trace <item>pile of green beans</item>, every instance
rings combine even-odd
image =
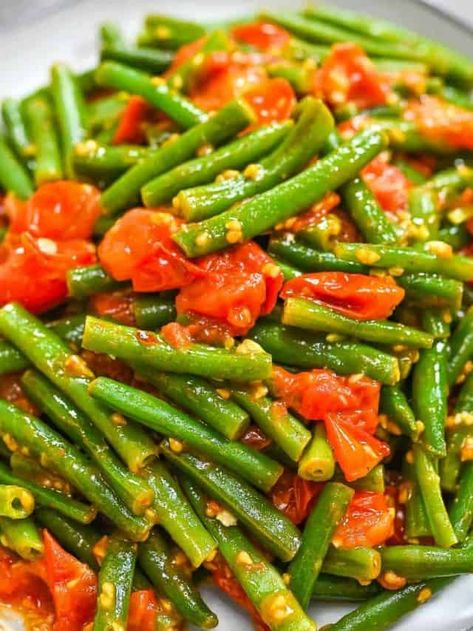
[[[65,180],[81,182],[98,196],[101,214],[90,229],[91,265],[69,267],[62,280],[67,298],[45,313],[33,313],[9,295],[0,305],[0,545],[25,562],[47,563],[47,533],[97,576],[97,603],[86,626],[94,631],[126,631],[136,594],[156,597],[155,631],[214,628],[220,623],[200,587],[206,577],[248,609],[257,626],[275,631],[316,631],[317,601],[347,601],[357,608],[328,626],[331,631],[385,631],[461,575],[473,574],[473,210],[473,61],[440,43],[381,19],[318,4],[296,12],[265,11],[256,17],[263,30],[248,19],[210,26],[159,14],[147,15],[134,42],[113,22],[100,25],[97,67],[80,74],[61,62],[52,66],[48,84],[21,98],[4,98],[0,108],[0,196],[7,210],[0,218],[1,249],[22,256],[27,248],[15,227],[23,209],[41,223],[41,211],[28,201],[42,186]],[[117,274],[100,247],[103,236],[118,233],[123,213],[140,206],[168,218],[169,236],[157,264],[178,273],[183,260],[204,287],[200,301],[215,309],[214,283],[224,304],[237,293],[245,311],[247,286],[227,288],[225,269],[211,266],[248,241],[264,250],[264,262],[238,261],[233,269],[250,265],[252,291],[263,278],[267,297],[245,334],[198,309],[180,312],[186,281],[166,291],[141,291],[133,273]],[[337,91],[325,94],[320,68],[349,42],[367,54],[356,73],[385,81],[386,98],[372,104],[347,91],[342,61],[329,76]],[[430,133],[409,115],[409,107],[425,96],[466,120],[462,151],[447,134]],[[360,283],[384,278],[403,299],[382,317],[363,317],[363,301],[378,307],[378,294],[330,297],[340,284],[352,291],[357,275]],[[284,84],[293,96],[290,114],[265,121],[281,103],[251,103],[239,74],[258,66],[254,86]],[[311,378],[320,375],[356,392],[361,379],[373,386],[373,419],[342,395],[326,414],[338,392],[322,392],[314,405]],[[404,194],[402,208],[390,209],[368,174],[384,158],[398,180],[388,192]],[[378,518],[393,525],[378,542],[379,523],[362,523],[359,505],[370,500],[386,506]],[[305,281],[326,278],[327,296],[308,291],[280,293],[280,283]],[[35,226],[28,229],[46,263],[55,255],[56,238],[42,238]],[[206,107],[198,89],[208,81],[226,100],[220,107]],[[283,368],[288,383],[304,372],[303,389],[283,395],[277,384]],[[389,455],[366,468],[363,458],[374,457],[380,440]],[[269,48],[253,40],[255,33],[283,42]],[[351,455],[362,470],[356,477],[343,464]],[[123,236],[124,254],[140,258]],[[227,74],[235,89],[217,83]],[[275,308],[265,308],[275,286]]]

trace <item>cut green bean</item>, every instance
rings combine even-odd
[[[7,98],[2,101],[2,116],[5,129],[6,135],[10,144],[19,158],[27,158],[31,156],[32,147],[27,133],[22,114],[20,101],[12,98]]]
[[[171,321],[175,320],[176,312],[174,302],[172,298],[167,298],[156,295],[136,295],[133,300],[133,311],[137,327],[148,330],[153,330],[157,329]]]
[[[406,396],[399,386],[383,386],[381,393],[380,406],[381,410],[401,431],[404,435],[408,436],[413,440],[417,440],[419,434],[419,430],[415,416],[410,406]]]
[[[467,362],[473,355],[473,309],[469,309],[453,332],[450,341],[450,355],[448,365],[448,382],[451,387],[455,384],[462,373]]]
[[[451,315],[449,311],[436,308],[430,308],[422,311],[421,316],[422,328],[436,339],[443,339],[445,340],[450,337],[450,327]]]
[[[325,481],[329,480],[333,477],[335,469],[335,459],[330,445],[328,441],[323,423],[317,423],[315,427],[311,441],[305,450],[299,462],[298,471],[299,476],[306,480],[319,481]]]
[[[202,423],[164,401],[131,386],[101,376],[90,384],[89,392],[102,403],[130,417],[161,435],[182,442],[190,449],[201,453],[238,474],[249,482],[264,491],[269,491],[282,473],[282,467],[277,463],[266,456],[239,442],[230,441]]]
[[[296,555],[289,566],[288,573],[290,577],[290,586],[294,594],[304,609],[308,607],[316,580],[320,572],[335,530],[345,514],[349,503],[354,493],[353,489],[342,484],[329,482],[324,488],[309,516],[304,529],[300,546]]]
[[[380,588],[375,581],[363,586],[357,581],[353,579],[325,574],[320,574],[315,584],[312,599],[316,601],[364,601],[376,595],[380,592]]]
[[[328,574],[350,578],[354,578],[360,582],[365,583],[375,579],[379,576],[381,569],[381,557],[379,551],[373,548],[363,547],[358,547],[347,549],[336,548],[330,547],[326,556],[322,567],[322,571]]]
[[[439,463],[439,470],[441,481],[441,485],[443,490],[453,493],[456,491],[462,463],[461,456],[462,449],[467,445],[469,439],[473,434],[473,428],[468,425],[459,424],[447,429],[446,435],[447,445],[447,452],[445,458],[442,458]]]
[[[194,22],[159,14],[151,14],[146,17],[145,24],[145,29],[138,37],[138,45],[151,45],[161,47],[168,49],[175,50],[204,36],[206,32],[203,26]]]
[[[124,287],[126,283],[121,283],[111,278],[100,265],[94,265],[74,268],[68,271],[67,280],[69,294],[76,299],[81,299],[99,293],[112,291]]]
[[[57,132],[52,109],[49,98],[40,96],[27,100],[24,106],[25,116],[31,139],[35,149],[34,153],[35,159],[34,174],[35,184],[38,186],[43,183],[55,180],[60,180],[63,176],[63,168]]]
[[[461,305],[463,293],[463,285],[460,281],[433,275],[422,273],[417,274],[404,274],[396,278],[396,282],[405,289],[406,294],[406,299],[421,308],[436,307],[449,307],[455,310],[459,309]]]
[[[434,546],[400,545],[384,547],[381,551],[383,571],[392,571],[397,575],[405,578],[409,581],[419,581],[431,578],[454,576],[459,574],[470,573],[473,560],[473,547],[456,548],[446,549]]]
[[[473,461],[465,462],[460,478],[458,489],[451,505],[449,513],[449,518],[456,536],[459,542],[463,542],[470,530],[473,520]]]
[[[33,186],[29,174],[13,153],[4,138],[0,136],[0,185],[6,192],[10,191],[22,199],[28,198],[33,192]]]
[[[175,348],[170,345],[158,334],[112,323],[89,316],[86,321],[83,343],[84,348],[98,352],[104,352],[131,363],[171,372],[195,374],[204,377],[242,381],[249,381],[268,378],[271,372],[271,357],[261,349],[245,342],[234,350],[230,350],[194,343],[182,348]]]
[[[406,509],[405,530],[408,541],[414,543],[418,542],[419,537],[423,537],[432,536],[432,532],[424,502],[419,485],[416,470],[414,466],[406,461],[403,467],[403,474],[408,486],[408,492],[406,504]]]
[[[274,361],[282,364],[293,365],[303,368],[328,368],[340,374],[351,374],[362,373],[385,384],[396,384],[400,378],[399,364],[395,357],[379,350],[363,344],[347,341],[330,343],[326,341],[326,336],[313,334],[309,332],[302,332],[290,327],[285,327],[266,319],[257,323],[250,333],[250,337],[263,347],[266,351],[272,355]]]
[[[116,62],[156,75],[160,74],[168,68],[174,57],[173,53],[167,50],[160,50],[155,48],[145,47],[130,47],[132,46],[120,47],[109,44],[101,48],[101,61],[111,61]]]
[[[31,517],[25,519],[15,520],[4,517],[0,517],[0,543],[13,551],[22,558],[29,561],[35,560],[43,554],[43,543],[39,531]]]
[[[34,495],[28,490],[22,486],[12,485],[0,484],[0,516],[12,519],[23,519],[29,516],[33,512],[35,505]]]
[[[164,442],[161,447],[166,458],[181,471],[191,478],[210,495],[221,502],[234,514],[265,547],[283,561],[289,561],[294,557],[300,542],[300,534],[297,528],[261,494],[245,482],[235,477],[222,468],[187,452],[177,454],[170,448],[168,443]],[[221,519],[229,517],[225,513]]]

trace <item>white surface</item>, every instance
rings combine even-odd
[[[265,3],[257,0],[239,0],[227,5],[219,0],[83,0],[66,9],[39,19],[32,23],[24,23],[12,32],[4,29],[0,38],[0,96],[24,94],[47,81],[49,64],[57,60],[69,62],[77,69],[84,69],[96,64],[96,41],[97,25],[104,20],[117,20],[130,36],[136,32],[144,13],[152,11],[167,12],[192,19],[217,20],[251,12],[256,7],[271,6],[271,8],[292,6],[303,3],[289,0],[269,0]],[[466,631],[473,626],[473,576],[458,579],[430,603],[405,619],[393,629],[397,631]],[[456,43],[463,51],[473,55],[473,39],[440,17],[425,11],[421,6],[398,0],[351,0],[338,0],[336,4],[370,12],[394,19],[399,23],[452,44]],[[212,590],[206,590],[207,601],[221,619],[218,631],[239,631],[252,628],[247,617]],[[343,606],[316,604],[312,607],[312,613],[320,625],[335,621],[349,609]],[[436,4],[456,10],[463,20],[473,20],[473,0],[435,0]],[[8,631],[14,626],[0,618],[0,630],[3,623]],[[0,0],[1,3],[15,0]]]

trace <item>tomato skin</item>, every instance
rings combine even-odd
[[[188,313],[204,316],[224,325],[232,335],[243,335],[253,326],[259,316],[270,313],[274,307],[283,281],[282,273],[272,262],[271,258],[253,241],[245,244],[235,246],[217,254],[213,254],[200,258],[198,265],[202,272],[201,278],[196,278],[191,284],[182,288],[176,299],[176,309],[179,314]]]
[[[255,113],[257,120],[250,128],[266,125],[275,122],[287,120],[291,115],[296,103],[296,98],[295,93],[290,83],[285,78],[273,78],[262,82],[246,90],[243,95],[244,100],[249,104]]]
[[[430,95],[422,95],[420,99],[409,103],[404,113],[404,118],[413,122],[421,133],[432,140],[460,149],[473,150],[473,112],[469,111]]]
[[[386,104],[391,94],[389,83],[384,76],[378,73],[374,64],[366,55],[360,46],[349,42],[335,44],[332,48],[330,54],[323,62],[321,68],[317,71],[314,89],[315,94],[333,106],[338,106],[350,102],[354,103],[362,109]]]
[[[98,249],[99,260],[108,273],[116,280],[131,280],[134,290],[138,292],[152,292],[178,288],[190,283],[196,277],[203,275],[202,270],[186,258],[171,238],[172,233],[178,228],[181,222],[168,213],[140,208],[134,208],[122,216],[106,234]]]
[[[349,505],[346,513],[336,530],[332,541],[337,547],[346,548],[352,548],[361,546],[372,547],[384,544],[394,533],[394,514],[384,494],[362,490],[356,491]]]
[[[143,124],[146,120],[148,115],[151,110],[150,105],[141,97],[136,95],[132,95],[129,100],[122,114],[113,138],[112,144],[121,144],[125,143],[140,144],[144,141],[145,137],[144,135]]]
[[[365,183],[372,192],[383,210],[395,213],[408,210],[408,195],[411,187],[411,183],[401,170],[396,166],[388,163],[387,154],[380,154],[362,170],[362,177]]]
[[[328,413],[324,420],[328,440],[334,452],[335,458],[348,482],[354,481],[364,476],[384,458],[391,454],[388,444],[377,439],[360,425],[351,422],[350,416],[343,413]]]
[[[381,278],[367,275],[338,272],[321,272],[317,273],[304,274],[285,283],[280,295],[284,299],[291,297],[303,297],[327,306],[349,317],[361,320],[384,319],[390,316],[394,309],[404,298],[405,291],[395,283],[392,277]]]
[[[96,294],[90,298],[89,303],[91,310],[99,316],[109,318],[126,325],[131,326],[136,326],[136,323],[133,311],[133,297],[130,293],[117,291],[115,292]]]
[[[54,601],[55,613],[54,631],[82,631],[84,625],[92,620],[96,610],[97,579],[94,573],[90,568],[62,549],[48,531],[44,529],[43,533],[44,547],[44,561],[46,569],[46,579]]]
[[[73,181],[64,180],[42,184],[26,202],[17,199],[10,193],[7,197],[5,203],[6,211],[10,218],[10,232],[17,233],[27,231],[36,237],[43,237],[55,240],[89,239],[92,234],[94,223],[101,213],[100,202],[100,191],[94,186]]]
[[[95,262],[94,246],[87,241],[77,240],[61,241],[57,242],[43,238],[35,239],[27,232],[15,237],[8,236],[0,250],[0,301],[1,305],[11,302],[17,302],[33,313],[41,313],[63,302],[67,296],[67,286],[65,278],[67,270],[80,265],[89,265]],[[34,278],[35,282],[30,281]]]
[[[231,32],[233,36],[238,42],[242,42],[264,51],[272,51],[279,50],[285,47],[291,38],[291,34],[284,29],[274,24],[266,22],[254,22],[252,23],[239,25],[232,28]]]
[[[303,522],[309,514],[317,497],[323,489],[324,484],[306,480],[294,473],[285,471],[270,492],[270,499],[274,505],[290,519],[293,523],[297,525]]]

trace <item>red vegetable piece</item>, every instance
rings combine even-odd
[[[352,548],[361,546],[372,547],[384,544],[394,533],[394,511],[384,494],[362,490],[356,491],[349,505],[346,513],[336,530],[332,541],[337,547]]]
[[[273,52],[282,49],[288,43],[291,38],[291,34],[284,29],[274,24],[266,22],[254,22],[252,23],[239,25],[232,28],[231,32],[234,38],[239,42],[243,42],[261,50]]]
[[[276,122],[286,120],[290,117],[296,103],[296,97],[293,89],[289,82],[283,78],[273,78],[262,82],[249,89],[244,92],[243,96],[252,108],[256,115],[257,121],[251,128]]]
[[[324,484],[306,480],[295,474],[288,471],[285,471],[271,491],[270,498],[273,504],[290,519],[293,523],[297,525],[303,522],[309,514],[316,499],[323,488]]]
[[[113,144],[121,144],[125,143],[140,144],[145,140],[143,125],[147,118],[151,110],[150,105],[141,97],[136,95],[132,95],[129,100],[121,116],[116,130],[113,137]]]
[[[390,164],[386,154],[380,154],[362,170],[362,177],[364,181],[376,198],[383,210],[393,212],[406,211],[408,208],[408,200],[409,190],[412,184],[404,174],[397,166]]]

